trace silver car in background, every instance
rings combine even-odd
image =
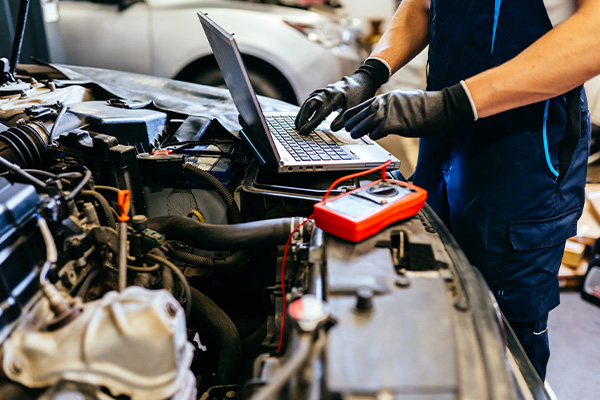
[[[365,55],[358,40],[359,22],[345,17],[343,8],[322,5],[313,10],[254,1],[226,0],[47,0],[43,5],[53,62],[113,69],[171,78],[217,86],[222,85],[222,79],[208,43],[196,15],[199,9],[230,31],[234,32],[254,84],[259,94],[280,99],[297,104],[316,88],[323,86],[353,72]]]

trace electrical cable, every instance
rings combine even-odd
[[[44,170],[34,169],[21,169],[24,171],[32,175],[40,178],[49,179],[57,179],[57,175],[53,174]],[[64,185],[70,186],[71,185],[71,181],[61,176],[60,180],[63,184]]]
[[[115,226],[115,219],[113,214],[114,210],[113,210],[104,196],[97,192],[92,190],[82,190],[78,197],[82,198],[86,198],[94,200],[99,204],[102,211],[104,215],[105,220],[109,227],[114,228]]]
[[[55,316],[65,315],[71,308],[68,302],[55,286],[48,279],[49,273],[53,265],[57,262],[58,254],[55,241],[45,219],[38,215],[38,223],[46,248],[46,260],[40,272],[39,279],[40,286],[44,295],[46,296],[50,308]]]
[[[118,194],[118,193],[120,189],[115,187],[102,185],[95,185],[94,188],[94,190],[99,191],[108,191]]]
[[[204,223],[205,221],[205,219],[203,215],[200,211],[194,210],[192,210],[188,212],[187,217],[195,217],[197,218],[199,222]]]
[[[100,268],[93,268],[86,276],[84,280],[81,284],[76,294],[77,297],[81,297],[83,299],[87,293],[92,282],[96,277],[100,274],[101,270]]]
[[[86,184],[90,181],[92,175],[90,170],[86,168],[84,174],[83,178],[81,180],[69,194],[65,196],[65,199],[69,201],[76,197],[83,189]]]
[[[238,223],[242,222],[241,214],[235,200],[227,188],[216,178],[208,172],[190,163],[183,163],[183,171],[203,180],[215,189],[215,190],[224,201],[230,218],[230,223]]]
[[[300,336],[296,349],[289,358],[274,375],[265,386],[261,387],[249,400],[266,400],[275,398],[275,394],[277,394],[289,380],[293,374],[297,372],[301,368],[311,355],[312,341],[312,336],[309,334],[304,334]]]
[[[56,263],[58,258],[58,254],[56,246],[54,239],[45,219],[41,217],[38,217],[38,223],[46,248],[46,260],[40,272],[39,278],[40,286],[43,287],[49,283],[47,277],[52,266]]]
[[[2,166],[4,167],[17,176],[24,179],[33,185],[38,189],[42,191],[46,189],[46,184],[42,181],[36,178],[22,169],[16,164],[12,163],[4,158],[0,156],[0,167]]]
[[[283,307],[282,318],[281,322],[280,335],[278,347],[276,351],[277,353],[280,351],[283,341],[284,325],[286,310],[286,305],[285,282],[284,277],[287,254],[290,242],[295,232],[301,227],[313,218],[313,213],[307,219],[300,224],[296,226],[289,236],[287,241],[285,247],[282,263],[281,274],[280,278],[281,282],[282,295],[283,301]]]
[[[64,172],[66,173],[62,173],[55,175],[54,174],[54,179],[65,179],[69,178],[74,179],[78,179],[82,177],[84,175],[80,172]]]
[[[167,267],[172,270],[181,282],[184,290],[186,303],[185,306],[186,321],[188,322],[191,311],[191,307],[192,299],[191,290],[186,278],[176,265],[171,262],[165,258],[151,253],[150,253],[145,256],[150,260]]]
[[[36,175],[43,177],[47,179],[52,179],[56,178],[56,175],[44,170],[32,169],[22,169],[23,171],[35,176]]]
[[[286,310],[286,303],[285,282],[284,277],[287,254],[290,242],[295,232],[306,223],[313,218],[314,214],[311,214],[307,219],[296,227],[290,234],[286,243],[281,269],[281,276],[280,276],[283,301],[282,321],[281,322],[279,343],[276,352],[279,353],[283,342],[284,325]],[[331,184],[328,189],[322,200],[323,202],[335,187],[342,181],[370,174],[375,172],[381,169],[382,180],[386,180],[386,169],[391,163],[390,159],[383,164],[368,170],[340,177]]]
[[[127,265],[127,269],[138,272],[152,272],[158,270],[160,267],[160,265],[156,263],[154,265],[147,267],[139,267],[131,265]]]
[[[68,110],[69,107],[67,105],[63,104],[60,109],[58,114],[52,127],[48,136],[48,145],[52,145],[54,134],[56,131],[57,127],[64,116]]]

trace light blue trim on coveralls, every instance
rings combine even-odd
[[[549,100],[545,100],[545,104],[543,122],[543,142],[545,155],[547,164],[551,172],[558,178],[559,174],[554,167],[550,159],[548,147],[547,130],[547,120],[549,104]]]
[[[495,40],[498,21],[499,17],[499,13],[502,0],[495,0],[494,18],[493,31],[492,43],[491,50],[491,54],[493,54]]]

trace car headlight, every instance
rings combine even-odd
[[[360,45],[359,39],[360,23],[359,19],[342,19],[337,22],[330,22],[315,24],[289,20],[285,20],[285,23],[295,29],[307,36],[308,39],[323,46],[323,47],[328,48],[347,46],[355,48]]]

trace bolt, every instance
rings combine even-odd
[[[233,399],[237,397],[237,393],[234,391],[227,391],[225,394],[225,398],[228,399]]]

